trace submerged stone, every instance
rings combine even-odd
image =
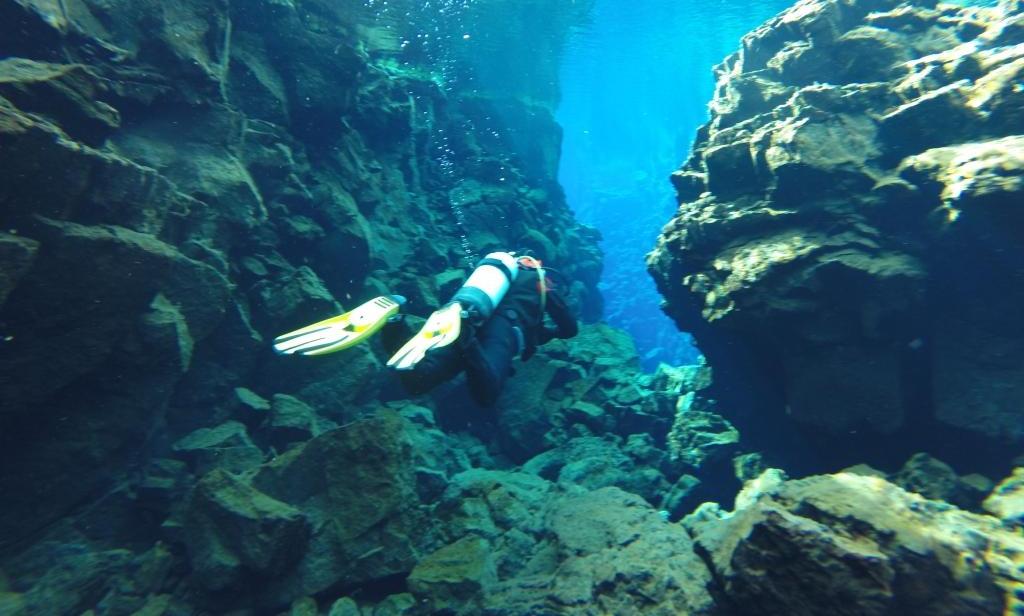
[[[909,613],[958,614],[973,612],[997,613],[1013,602],[1012,593],[1024,580],[1024,573],[1009,564],[1024,550],[1024,539],[1000,527],[993,518],[972,514],[911,494],[879,478],[841,473],[790,481],[775,481],[773,487],[737,499],[735,512],[723,515],[690,516],[687,523],[697,542],[707,551],[729,602],[755,614],[814,614],[828,612],[847,614],[881,614],[896,609]]]
[[[984,502],[983,506],[986,511],[1004,520],[1007,524],[1019,527],[1024,525],[1024,468],[1019,467],[1014,470],[1013,474],[999,483]]]
[[[219,469],[206,475],[199,483],[190,499],[185,515],[185,542],[188,547],[191,564],[201,585],[212,590],[221,590],[242,582],[248,576],[279,575],[289,570],[303,555],[311,530],[306,517],[302,512],[255,489],[245,481]]]

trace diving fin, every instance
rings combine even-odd
[[[274,341],[273,348],[279,354],[322,355],[346,349],[367,339],[377,331],[398,311],[406,299],[400,296],[381,296],[369,301],[346,313],[279,336]]]
[[[426,355],[431,349],[439,348],[449,345],[457,339],[461,331],[462,307],[458,302],[454,302],[432,313],[420,331],[393,355],[387,362],[387,366],[399,370],[412,370]]]

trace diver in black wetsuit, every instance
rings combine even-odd
[[[468,317],[462,319],[461,330],[457,340],[450,345],[431,349],[410,369],[398,371],[399,378],[409,393],[416,395],[424,393],[465,371],[470,392],[475,401],[484,406],[494,406],[512,370],[512,362],[516,355],[527,361],[536,351],[537,347],[555,338],[566,339],[575,336],[578,331],[577,323],[564,299],[554,288],[540,263],[529,257],[520,257],[514,262],[517,270],[514,274],[497,262],[497,269],[505,271],[509,282],[502,298],[489,310],[479,310],[480,298],[467,296],[461,289],[455,300],[474,305]],[[396,319],[385,325],[381,333],[383,345],[389,354],[395,353],[412,334],[404,319]],[[550,317],[551,324],[545,323],[545,315]]]

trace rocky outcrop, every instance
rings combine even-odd
[[[685,521],[718,581],[719,598],[742,614],[966,614],[1009,614],[1024,607],[1019,595],[1024,587],[1024,572],[1021,568],[1024,541],[1019,534],[1002,527],[995,518],[966,513],[940,501],[931,501],[906,492],[880,478],[843,473],[786,482],[778,471],[769,471],[748,485],[737,498],[735,512],[725,513],[708,503]]]
[[[377,356],[368,348],[314,363],[277,361],[266,349],[266,339],[384,292],[403,293],[413,313],[428,313],[460,281],[473,257],[495,248],[532,248],[567,275],[571,299],[591,319],[601,312],[596,286],[601,264],[594,233],[574,222],[554,179],[559,133],[551,118],[557,91],[502,93],[499,111],[492,91],[473,84],[472,53],[442,57],[395,41],[393,15],[319,0],[238,4],[193,0],[182,3],[47,2],[4,0],[0,7],[0,166],[6,179],[0,194],[0,400],[0,487],[9,497],[0,518],[0,544],[27,537],[133,474],[133,464],[174,444],[200,474],[216,465],[236,472],[259,462],[270,447],[280,451],[357,416],[384,385]],[[233,421],[246,425],[253,443],[217,445],[182,442],[183,437]],[[540,137],[528,148],[517,148],[499,117],[533,117]],[[238,397],[239,387],[272,401],[268,420]],[[486,38],[486,24],[453,20],[428,27],[475,27]],[[217,450],[254,454],[225,465]],[[417,3],[392,3],[392,8],[428,15]],[[524,18],[514,7],[504,6],[510,23]],[[549,29],[552,49],[566,29]],[[575,12],[557,12],[567,28]],[[414,20],[404,25],[411,31],[429,26]]]
[[[1004,520],[1008,525],[1020,527],[1024,525],[1024,467],[1019,467],[1014,470],[1013,474],[998,484],[983,504],[984,509],[993,515]]]
[[[1020,270],[1022,220],[1018,206],[1024,196],[1024,97],[1019,86],[1023,66],[1020,4],[983,9],[890,0],[805,0],[743,38],[742,48],[719,66],[711,120],[699,131],[691,158],[673,177],[681,206],[649,257],[649,266],[681,330],[692,331],[716,372],[717,394],[727,415],[745,435],[749,426],[794,421],[819,444],[826,458],[862,456],[881,435],[900,435],[886,446],[903,459],[917,448],[958,439],[928,437],[945,427],[984,441],[1023,443],[1022,332],[1016,315],[1024,304]]]
[[[607,613],[714,613],[706,587],[711,583],[706,569],[693,552],[691,539],[680,526],[669,524],[638,497],[614,488],[603,488],[589,493],[577,490],[562,492],[544,480],[528,475],[473,470],[454,478],[439,511],[452,529],[475,533],[477,537],[460,538],[428,557],[411,574],[410,587],[435,610],[445,607],[459,614],[490,613],[510,616],[543,613],[585,614],[597,609]]]

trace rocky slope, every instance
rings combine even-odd
[[[186,3],[4,0],[0,10],[0,167],[5,177],[0,194],[0,320],[3,337],[0,427],[5,508],[0,514],[3,542],[33,534],[69,509],[110,488],[110,474],[197,427],[219,424],[241,385],[269,395],[293,394],[340,422],[380,387],[378,359],[366,349],[323,362],[279,362],[267,353],[266,339],[386,291],[405,294],[412,312],[426,314],[459,283],[468,259],[459,235],[478,252],[506,246],[532,248],[566,273],[574,300],[591,319],[600,309],[595,286],[601,268],[594,233],[574,223],[553,178],[559,135],[549,112],[554,100],[501,99],[507,109],[518,105],[550,129],[537,131],[536,154],[499,146],[500,129],[487,94],[476,89],[446,90],[427,60],[402,64],[395,33],[373,26],[359,10],[325,2]]]
[[[1020,389],[1024,336],[1017,314],[1024,305],[1020,205],[1024,200],[1024,14],[1018,1],[1002,2],[998,8],[967,8],[926,1],[908,4],[890,0],[803,1],[742,39],[742,49],[719,65],[710,121],[699,131],[692,156],[673,178],[681,205],[649,257],[649,266],[680,328],[693,332],[718,376],[720,402],[743,432],[768,433],[772,424],[798,428],[808,441],[797,449],[819,451],[818,467],[864,460],[891,463],[922,447],[937,450],[961,464],[1005,470],[1006,446],[1019,450],[1024,443],[1024,390]]]

